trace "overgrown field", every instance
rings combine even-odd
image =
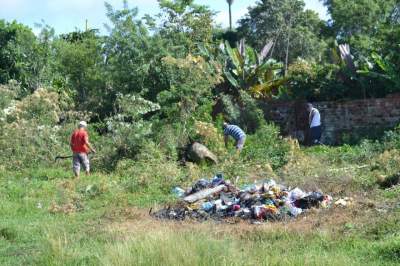
[[[59,163],[50,168],[7,170],[1,171],[0,188],[1,205],[0,210],[0,265],[283,265],[397,265],[400,261],[400,186],[382,190],[376,183],[376,176],[399,171],[400,153],[396,149],[384,151],[383,146],[395,144],[365,142],[359,145],[330,148],[322,146],[300,150],[295,142],[290,142],[285,165],[272,169],[266,160],[259,160],[255,164],[240,158],[225,157],[217,167],[192,165],[180,166],[174,162],[158,162],[143,160],[122,170],[107,173],[94,169],[94,174],[74,181],[67,162]],[[216,171],[222,171],[227,178],[240,176],[239,182],[246,183],[260,178],[272,177],[289,185],[312,189],[320,189],[336,197],[349,196],[356,198],[353,206],[312,212],[292,221],[259,225],[252,225],[246,222],[231,224],[212,222],[165,222],[152,219],[148,214],[149,207],[157,208],[174,199],[170,195],[170,189],[177,184],[184,185],[199,177],[210,175]]]
[[[321,0],[328,9],[330,22],[321,20],[317,13],[306,9],[304,0],[265,0],[252,4],[236,29],[225,30],[215,23],[215,11],[195,0],[159,0],[159,15],[140,17],[138,8],[130,8],[127,1],[123,1],[123,9],[116,9],[106,2],[107,30],[95,29],[58,34],[48,25],[40,25],[40,32],[36,34],[27,25],[0,20],[0,265],[400,265],[400,188],[397,184],[400,177],[400,128],[387,132],[378,140],[356,140],[352,146],[303,148],[296,141],[282,137],[277,126],[266,121],[260,106],[274,100],[325,101],[386,97],[400,91],[399,1],[390,0],[346,1]],[[324,192],[336,198],[354,197],[353,204],[344,208],[335,207],[322,211],[313,210],[291,221],[261,224],[208,222],[166,222],[152,219],[148,211],[176,201],[171,192],[175,186],[187,186],[200,178],[211,178],[219,172],[238,186],[270,178],[288,186]],[[70,160],[54,160],[56,156],[70,156],[69,138],[80,120],[87,120],[90,140],[98,152],[91,157],[92,175],[73,179]],[[240,126],[247,134],[244,150],[237,157],[232,142],[225,148],[222,127],[224,121]],[[203,143],[218,159],[218,165],[189,162],[188,149],[194,142]],[[367,5],[369,12],[358,12]]]
[[[294,140],[282,138],[274,125],[266,124],[250,100],[243,113],[259,124],[248,136],[243,152],[237,157],[232,144],[224,148],[220,117],[213,121],[207,116],[189,118],[185,124],[178,122],[164,123],[156,118],[144,120],[141,115],[157,107],[151,103],[136,97],[119,99],[123,114],[135,121],[129,124],[117,116],[104,122],[90,123],[89,130],[92,141],[98,152],[91,158],[93,173],[78,180],[73,179],[70,160],[53,161],[55,156],[69,154],[68,141],[76,120],[86,114],[62,109],[67,104],[59,94],[42,89],[20,100],[2,98],[5,103],[1,114],[0,212],[0,265],[283,265],[344,265],[397,265],[400,261],[400,187],[384,185],[386,177],[396,177],[400,170],[400,129],[387,132],[379,141],[363,140],[357,145],[333,147],[322,146],[303,148]],[[242,185],[271,177],[280,183],[309,190],[320,190],[337,198],[348,196],[354,198],[354,204],[346,208],[336,208],[310,212],[292,221],[255,225],[244,222],[233,224],[217,222],[169,222],[154,220],[148,213],[151,208],[156,209],[176,200],[170,190],[175,186],[185,186],[202,177],[210,178],[217,173],[223,173],[225,178]],[[195,164],[185,160],[185,146],[192,141],[200,141],[219,157],[218,165]],[[13,91],[4,86],[1,91],[5,96]]]

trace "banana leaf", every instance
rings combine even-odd
[[[276,89],[287,82],[287,78],[282,78],[280,79],[275,80],[268,82],[264,82],[266,83],[256,85],[251,87],[250,90],[250,91],[254,96],[259,97],[266,97],[270,96],[273,90]]]
[[[229,71],[224,71],[224,74],[227,79],[231,84],[233,87],[234,85],[234,87],[239,89],[240,88],[240,84],[238,82]]]
[[[233,49],[230,45],[228,41],[226,41],[225,44],[225,50],[231,61],[235,67],[236,68],[238,69],[241,68],[241,60],[239,58],[241,57],[237,50],[238,49]]]
[[[247,62],[245,63],[252,65],[257,65],[258,61],[257,63],[257,57],[256,53],[253,48],[249,47],[246,47],[246,56]]]

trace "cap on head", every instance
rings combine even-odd
[[[86,128],[87,126],[87,122],[83,121],[80,121],[78,127],[81,128]]]
[[[223,128],[225,128],[229,125],[228,124],[227,122],[223,122]]]

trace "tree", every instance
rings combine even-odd
[[[163,67],[163,71],[168,81],[169,86],[159,93],[157,99],[160,104],[163,115],[171,121],[177,122],[178,121],[184,125],[191,119],[193,119],[199,106],[210,101],[212,96],[212,89],[222,81],[221,70],[216,66],[212,66],[215,62],[208,63],[202,56],[193,56],[189,54],[186,58],[180,59],[169,56],[162,59]]]
[[[41,86],[42,82],[46,82],[42,79],[43,69],[46,67],[49,50],[48,44],[50,40],[43,37],[43,33],[37,38],[30,28],[14,21],[15,22],[8,23],[3,20],[0,20],[0,83],[6,83],[11,79],[18,80],[21,84],[28,92],[32,91]]]
[[[396,15],[396,0],[321,0],[327,8],[331,18],[329,24],[336,39],[341,43],[348,43],[355,50],[355,55],[368,56],[379,47],[379,42],[380,38],[378,36],[387,22],[389,22],[391,18],[395,19]]]
[[[355,35],[368,33],[373,35],[379,28],[379,24],[386,21],[391,14],[395,7],[395,0],[322,0],[323,4],[327,7],[328,11],[331,16],[331,24],[339,38],[348,38]]]
[[[208,8],[207,6],[194,4],[194,0],[160,0],[159,4],[162,12],[158,15],[161,20],[161,25],[154,30],[166,41],[166,45],[170,52],[181,57],[185,57],[189,51],[192,53],[196,51],[198,43],[208,43],[212,41],[213,31],[212,25],[215,13]]]
[[[54,54],[54,59],[52,63],[54,71],[54,85],[67,92],[81,110],[95,110],[99,112],[100,106],[109,99],[104,95],[105,91],[104,70],[102,42],[102,38],[97,36],[95,32],[81,32],[77,31],[56,39],[53,43]],[[68,38],[65,36],[81,36],[78,38]]]
[[[138,8],[129,8],[126,3],[122,10],[115,10],[110,4],[106,3],[107,15],[112,24],[108,27],[109,31],[109,35],[105,37],[104,44],[104,52],[106,73],[109,84],[113,91],[117,91],[124,94],[141,93],[146,87],[146,81],[151,65],[161,58],[157,56],[163,53],[164,49],[151,37],[147,28],[141,20],[137,18],[138,12]]]
[[[226,0],[228,4],[229,8],[229,27],[231,31],[232,29],[232,12],[231,7],[234,1],[235,0]]]
[[[259,2],[253,7],[249,8],[249,12],[244,19],[240,19],[238,31],[251,45],[257,49],[261,49],[267,40],[273,41],[272,56],[278,60],[286,63],[286,67],[299,57],[307,59],[313,58],[320,59],[324,51],[325,43],[322,38],[322,34],[324,27],[324,22],[319,19],[318,14],[309,10],[304,10],[305,5],[303,0],[264,0]]]

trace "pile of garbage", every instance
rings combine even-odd
[[[210,180],[201,179],[194,183],[193,186],[185,190],[181,188],[177,187],[173,189],[173,193],[181,199],[174,207],[169,206],[151,214],[156,218],[163,219],[183,220],[187,218],[195,219],[200,221],[211,219],[220,220],[235,217],[248,220],[275,221],[279,221],[299,216],[301,214],[312,208],[327,208],[331,206],[333,198],[316,191],[310,192],[305,192],[298,188],[291,188],[278,184],[273,180],[266,180],[245,186],[240,189],[229,181],[224,179],[222,175],[219,174]]]

